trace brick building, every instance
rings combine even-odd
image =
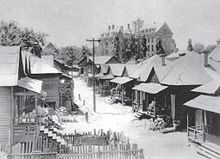
[[[115,27],[115,25],[112,25],[108,26],[108,28],[107,32],[102,33],[100,38],[101,42],[99,44],[101,55],[117,55],[121,58],[126,51],[130,49],[129,46],[132,38],[136,39],[135,43],[132,45],[136,45],[136,52],[141,52],[141,47],[145,47],[144,51],[142,51],[143,56],[141,57],[148,57],[146,58],[153,56],[156,52],[156,45],[160,39],[161,43],[162,41],[162,45],[167,55],[175,51],[176,46],[175,42],[173,38],[172,39],[173,33],[169,27],[166,23],[155,23],[148,25],[144,25],[144,21],[143,21],[139,19],[137,20],[132,22],[132,25],[128,24],[126,29],[123,28],[123,26],[119,27]],[[134,50],[131,52],[134,53]],[[139,38],[139,42],[138,44],[138,40]],[[143,42],[144,39],[144,44]]]
[[[120,57],[120,52],[125,51],[126,47],[126,40],[130,38],[131,33],[130,24],[128,24],[127,29],[123,29],[125,28],[123,26],[119,26],[115,27],[115,25],[110,25],[108,26],[108,30],[106,32],[102,33],[100,38],[101,42],[99,44],[100,51],[102,56],[105,55],[116,55],[117,51],[118,52]],[[120,49],[116,47],[117,45],[117,41],[120,42],[120,43],[122,46]],[[118,49],[120,50],[117,50]]]
[[[176,45],[174,39],[172,38],[173,34],[173,33],[167,24],[168,23],[155,23],[148,25],[144,25],[140,30],[140,35],[142,38],[144,37],[146,41],[146,48],[147,48],[144,56],[148,57],[146,58],[153,56],[156,52],[156,45],[159,41],[160,40],[164,49],[166,55],[167,55],[175,51]]]

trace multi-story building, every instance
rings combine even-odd
[[[108,27],[108,31],[104,33],[102,33],[100,38],[101,42],[99,44],[101,55],[115,55],[120,57],[121,59],[126,50],[130,50],[133,54],[136,53],[142,54],[143,55],[139,57],[148,57],[146,58],[153,56],[156,52],[156,46],[159,41],[161,41],[161,43],[164,49],[166,55],[170,54],[170,53],[174,52],[176,47],[174,39],[172,38],[173,34],[173,33],[169,27],[166,23],[161,24],[159,23],[154,23],[150,25],[144,25],[144,21],[143,21],[139,19],[137,20],[132,22],[132,26],[128,25],[126,29],[123,29],[123,26],[119,27],[115,27],[115,25],[109,26]],[[130,49],[129,46],[132,42],[136,49],[136,52],[135,50],[131,51],[131,47]],[[131,38],[137,39],[135,41],[131,41]]]
[[[124,30],[123,26],[119,26],[115,27],[115,25],[109,25],[108,28],[107,32],[103,33],[102,33],[100,38],[101,42],[100,41],[99,46],[101,54],[102,55],[116,55],[118,52],[120,55],[120,52],[126,49],[125,42],[126,44],[126,38],[127,40],[130,36],[131,35],[130,24],[128,24],[128,26],[126,30]],[[117,41],[121,43],[120,44],[121,48],[120,47],[118,51],[117,48]]]
[[[150,25],[146,25],[140,28],[140,36],[143,38],[145,38],[146,51],[144,56],[149,57],[153,56],[156,52],[156,46],[159,41],[161,41],[161,43],[165,52],[166,56],[167,55],[175,51],[176,45],[174,39],[172,38],[173,34],[173,33],[167,24],[168,23],[159,24],[161,23],[155,23],[154,21],[154,23]]]

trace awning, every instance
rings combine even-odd
[[[205,95],[201,95],[185,103],[184,105],[195,108],[204,110],[216,113],[219,113],[220,115],[220,96],[213,96]]]
[[[109,82],[116,83],[122,85],[129,82],[133,80],[134,79],[132,79],[128,77],[117,77],[113,79]]]
[[[152,94],[156,94],[162,91],[163,90],[164,90],[169,86],[163,86],[157,83],[142,83],[132,88],[134,90],[136,90]]]
[[[34,79],[33,79],[26,77],[25,78],[21,78],[20,81],[19,79],[17,85],[21,87],[25,88],[31,91],[41,94],[42,88],[42,81]]]
[[[105,75],[99,78],[99,79],[106,80],[110,80],[114,78],[115,77],[111,74],[107,74],[109,75]]]
[[[197,92],[209,94],[213,94],[213,95],[220,91],[220,85],[218,80],[213,80],[207,83],[192,90],[193,92]]]

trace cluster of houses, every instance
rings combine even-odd
[[[219,105],[220,101],[220,40],[218,40],[216,49],[209,54],[205,53],[198,54],[192,50],[182,50],[171,54],[167,56],[161,56],[156,54],[137,64],[133,60],[123,64],[114,56],[99,56],[95,57],[95,64],[91,57],[85,57],[78,63],[80,68],[81,75],[90,87],[93,81],[96,82],[96,91],[103,96],[111,95],[111,99],[133,107],[134,111],[138,111],[156,120],[157,118],[165,115],[172,118],[171,130],[187,130],[188,134],[188,139],[200,144],[209,143],[220,145],[220,109]],[[95,68],[95,79],[93,80],[92,72],[93,63]]]
[[[12,46],[8,47],[0,47],[0,109],[0,144],[14,145],[14,144],[19,142],[33,140],[33,134],[27,138],[27,134],[31,132],[30,126],[36,127],[37,120],[36,115],[36,107],[42,107],[43,110],[46,107],[53,110],[63,106],[70,110],[72,109],[73,103],[73,82],[72,78],[68,73],[70,68],[64,65],[61,61],[57,60],[52,57],[43,56],[40,58],[27,51],[22,51],[20,47],[16,46]]]

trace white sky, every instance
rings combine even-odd
[[[125,25],[138,17],[149,23],[155,21],[164,22],[166,21],[174,33],[174,37],[178,47],[181,49],[185,49],[189,38],[193,39],[193,43],[214,44],[217,39],[220,38],[220,0],[0,0],[0,20],[16,20],[21,27],[31,27],[37,31],[42,31],[50,35],[47,41],[51,41],[59,46],[74,45],[80,46],[87,43],[86,38],[98,37],[100,33],[106,30],[107,26],[111,24],[120,25]]]

